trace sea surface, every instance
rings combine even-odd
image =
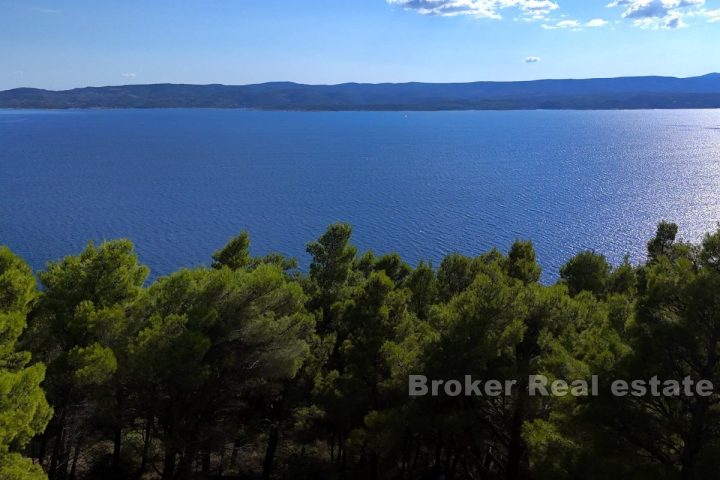
[[[556,280],[559,267],[573,254],[586,248],[602,252],[615,264],[627,254],[636,262],[644,259],[646,243],[662,219],[678,222],[683,239],[697,241],[720,221],[720,110],[650,111],[389,112],[263,112],[236,110],[112,110],[16,111],[0,110],[0,244],[7,245],[39,270],[49,261],[80,252],[88,241],[129,237],[156,278],[183,266],[209,265],[211,254],[242,229],[249,230],[255,255],[275,251],[297,257],[304,268],[310,263],[304,245],[319,236],[330,222],[347,221],[354,225],[354,243],[378,254],[397,251],[412,265],[425,258],[437,265],[442,256],[453,251],[473,256],[494,247],[505,251],[515,239],[533,239],[547,283]]]

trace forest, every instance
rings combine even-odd
[[[607,394],[609,380],[647,378],[708,380],[720,386],[720,229],[694,244],[678,238],[678,225],[661,221],[643,262],[612,265],[600,252],[579,252],[560,269],[556,284],[540,283],[541,270],[531,241],[516,241],[506,254],[496,249],[471,257],[449,253],[437,266],[425,261],[413,267],[396,254],[361,253],[352,243],[350,225],[337,222],[307,246],[311,266],[303,271],[295,260],[279,254],[252,256],[248,232],[242,232],[209,258],[207,267],[183,269],[152,281],[128,239],[87,245],[83,252],[50,263],[38,273],[7,248],[0,246],[0,480],[158,479],[163,480],[220,479],[483,479],[713,479],[720,468],[720,396],[615,396]],[[502,396],[408,396],[408,377],[416,373],[435,378],[515,379],[520,387]],[[530,396],[525,382],[531,373],[554,379],[600,379],[600,396]]]

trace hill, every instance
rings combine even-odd
[[[52,109],[81,108],[242,108],[272,110],[473,110],[588,109],[662,109],[685,108],[720,108],[720,73],[688,78],[664,77],[630,77],[571,80],[545,80],[514,82],[432,83],[406,83],[315,85],[280,82],[236,86],[215,84],[210,85],[160,84],[90,87],[59,91],[28,88],[19,88],[0,92],[0,108],[29,108]]]

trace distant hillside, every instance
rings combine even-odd
[[[690,78],[658,77],[629,77],[605,79],[565,80],[547,80],[512,82],[365,84],[313,85],[279,82],[240,86],[164,84],[92,87],[62,91],[22,88],[0,92],[0,108],[30,108],[53,109],[78,108],[242,108],[272,110],[444,110],[579,109],[661,109],[684,108],[720,108],[720,73]]]

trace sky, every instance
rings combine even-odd
[[[0,90],[21,87],[66,89],[74,87],[148,83],[243,84],[282,80],[324,85],[347,82],[462,82],[484,80],[525,80],[545,78],[579,78],[642,75],[692,76],[720,71],[720,0],[101,0],[0,0]]]

